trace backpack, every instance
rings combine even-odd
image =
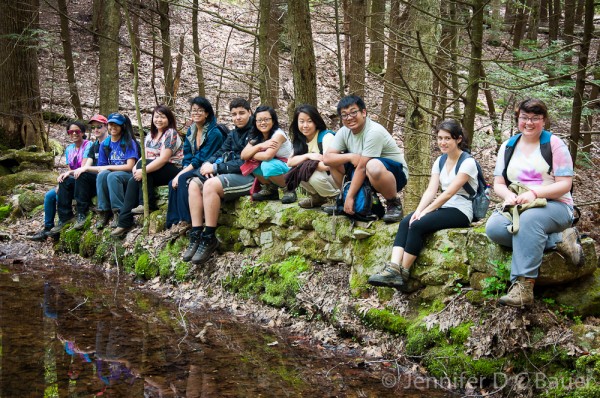
[[[230,131],[228,127],[224,124],[220,123],[217,123],[216,126],[221,133],[223,137],[223,139],[224,141],[227,137]]]
[[[344,205],[351,183],[351,177],[354,173],[354,169],[344,176],[344,180],[342,184],[342,188],[336,200],[336,205],[335,214],[344,214],[349,217],[358,221],[374,221],[382,217],[385,213],[385,209],[374,189],[366,177],[355,196],[354,211],[354,215],[347,214],[343,211]]]
[[[552,172],[553,160],[551,142],[552,133],[546,130],[543,130],[540,136],[540,151],[543,158],[549,166],[548,173]],[[503,177],[507,186],[510,186],[511,182],[508,178],[507,173],[507,169],[511,158],[518,141],[522,137],[522,132],[513,136],[509,139],[505,148],[504,157],[504,168],[502,174]],[[572,224],[573,226],[577,224],[581,216],[580,209],[576,206],[574,206],[574,218]],[[570,191],[572,194],[573,188],[573,184]]]
[[[546,161],[549,166],[548,173],[552,172],[552,167],[553,161],[551,143],[550,144],[552,133],[543,129],[540,138],[540,149],[542,157]],[[502,174],[504,178],[506,185],[509,186],[512,182],[508,178],[507,174],[507,170],[510,160],[514,153],[515,148],[519,139],[521,138],[522,134],[520,133],[513,136],[509,139],[505,148],[504,159],[504,168]]]
[[[488,189],[489,187],[486,182],[480,165],[474,158],[477,169],[477,192],[472,188],[468,181],[463,185],[463,189],[470,195],[466,198],[472,202],[473,212],[473,222],[479,221],[485,217],[489,208],[490,201]],[[463,151],[460,156],[455,166],[455,172],[457,175],[461,164],[466,159],[472,156],[467,152]],[[439,164],[440,172],[443,168],[447,159],[447,154],[443,154],[440,158]]]
[[[335,131],[329,130],[323,130],[319,132],[318,131],[317,141],[320,154],[323,154],[323,140],[327,133],[328,135],[329,133],[335,135]]]

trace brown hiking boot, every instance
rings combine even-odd
[[[391,199],[386,200],[386,212],[382,218],[385,223],[393,223],[401,221],[403,216],[403,211],[402,204],[399,198],[397,196]]]
[[[562,242],[558,243],[556,247],[558,252],[566,259],[570,261],[572,265],[580,266],[584,263],[584,255],[582,247],[580,243],[580,239],[578,231],[575,227],[572,227],[567,229],[562,232]]]
[[[306,208],[305,209],[318,207],[326,203],[327,203],[327,198],[321,196],[317,194],[310,194],[309,197],[303,199],[299,201],[298,205],[302,208]]]
[[[387,263],[383,271],[377,274],[371,275],[368,280],[369,285],[377,286],[392,287],[397,289],[401,289],[405,286],[408,281],[410,277],[410,271],[405,268],[393,263]]]
[[[506,295],[501,297],[498,301],[501,304],[514,307],[521,307],[533,304],[534,297],[533,290],[535,279],[520,277],[519,276],[515,282],[512,285]]]

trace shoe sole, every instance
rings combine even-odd
[[[394,288],[399,290],[405,288],[405,286],[404,284],[400,285],[391,283],[388,283],[380,281],[375,280],[375,281],[368,280],[367,283],[373,286],[380,287],[387,287]]]

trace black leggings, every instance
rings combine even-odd
[[[130,211],[142,203],[142,181],[138,181],[131,177],[128,182],[125,194],[124,202],[123,206],[120,210],[118,226],[126,228],[132,226],[134,222],[134,216]],[[156,200],[154,188],[160,186],[165,186],[178,174],[181,169],[172,163],[167,163],[159,169],[147,174],[147,181],[149,208],[152,210],[156,208]],[[151,162],[150,160],[147,165]]]
[[[467,216],[459,210],[455,208],[440,208],[427,214],[420,219],[415,221],[409,226],[409,222],[413,214],[412,212],[402,219],[399,226],[394,243],[394,247],[402,247],[406,253],[418,256],[423,246],[425,235],[444,229],[466,227],[471,226]]]

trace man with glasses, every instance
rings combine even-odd
[[[354,205],[355,197],[366,178],[377,192],[385,198],[387,208],[383,219],[386,223],[399,222],[403,216],[402,204],[397,194],[403,189],[407,182],[408,176],[408,168],[403,155],[390,133],[381,125],[368,118],[366,107],[363,99],[355,95],[350,95],[341,99],[337,106],[337,111],[342,120],[343,126],[336,134],[324,157],[324,163],[330,167],[330,172],[338,188],[342,188],[344,175],[351,176],[351,183],[344,204],[344,212],[349,215],[354,214]]]
[[[229,106],[232,120],[235,127],[228,135],[221,147],[200,167],[200,177],[193,178],[189,185],[188,197],[192,222],[192,229],[189,234],[190,242],[183,256],[183,260],[198,264],[206,262],[217,248],[218,244],[215,233],[222,201],[229,201],[248,194],[255,178],[251,175],[245,176],[241,174],[240,166],[245,162],[239,157],[248,142],[249,133],[252,128],[251,118],[252,112],[250,105],[245,99],[237,98],[232,100]]]

